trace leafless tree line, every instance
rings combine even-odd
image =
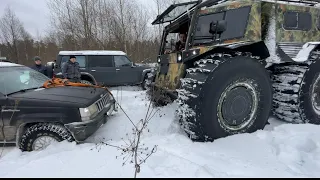
[[[60,50],[121,50],[127,53],[130,58],[136,62],[155,62],[157,55],[163,26],[152,26],[151,21],[171,4],[176,0],[154,0],[149,2],[155,4],[156,9],[149,8],[152,6],[142,4],[140,1],[134,0],[51,0],[47,4],[50,11],[51,21],[47,31],[44,36],[36,38],[31,36],[25,29],[23,24],[11,9],[8,7],[0,20],[0,56],[4,56],[17,63],[28,65],[33,64],[32,57],[37,55],[42,57],[45,62],[54,60]]]

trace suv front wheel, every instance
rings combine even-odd
[[[50,123],[41,123],[33,125],[31,127],[27,128],[27,129],[22,136],[19,144],[19,148],[23,151],[36,151],[43,150],[54,142],[60,142],[66,140],[70,141],[69,142],[73,141],[73,137],[72,136],[69,132],[63,125]]]

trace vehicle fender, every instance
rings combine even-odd
[[[93,75],[87,72],[81,72],[82,77],[84,75],[85,75],[90,77],[95,85],[97,85],[97,82]]]
[[[27,124],[46,123],[57,123],[64,124],[69,123],[67,116],[63,113],[35,113],[31,114],[25,114],[21,115],[16,118],[12,119],[10,123],[15,125],[17,126],[16,137],[16,145],[18,145],[20,138],[22,134],[25,129],[25,127]]]
[[[48,112],[34,113],[26,114],[22,114],[15,118],[11,120],[10,124],[16,125],[20,126],[18,125],[25,123],[27,124],[32,123],[42,123],[46,122],[51,123],[55,122],[62,123],[68,123],[72,122],[67,118],[70,117],[70,113],[68,114],[64,111],[60,113],[55,112],[53,113]],[[71,111],[73,112],[72,109]]]
[[[141,78],[140,82],[142,83],[144,79],[144,78],[147,74],[152,72],[152,69],[150,68],[146,69],[145,69],[142,71]]]

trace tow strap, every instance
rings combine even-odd
[[[94,85],[85,84],[81,83],[75,83],[68,81],[70,80],[57,78],[53,78],[51,79],[46,81],[43,85],[44,88],[49,88],[60,87],[67,86],[82,87],[86,87],[101,88],[105,89],[111,94],[112,94],[107,87],[100,86]]]

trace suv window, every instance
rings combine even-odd
[[[131,66],[132,62],[125,56],[114,56],[114,60],[115,64],[116,67]]]
[[[86,61],[85,56],[76,56],[76,60],[79,64],[80,68],[82,68],[86,67]],[[70,58],[70,56],[62,56],[61,58],[60,67],[63,67],[63,64],[69,60]]]
[[[113,60],[112,56],[105,56],[101,55],[97,55],[95,56],[88,56],[88,66],[91,67],[113,67]]]

